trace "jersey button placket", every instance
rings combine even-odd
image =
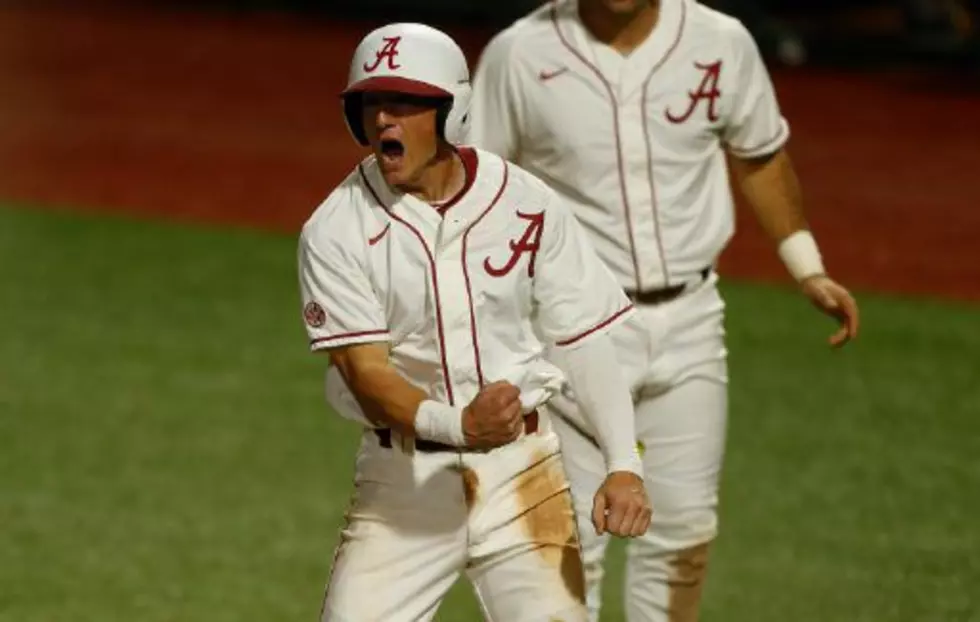
[[[647,143],[648,137],[642,132],[622,132],[624,157],[627,163],[624,169],[631,210],[630,218],[634,234],[636,258],[640,273],[639,280],[647,290],[664,286],[662,272],[659,266],[659,231],[654,212],[656,208],[653,195],[651,161],[652,154]],[[625,121],[623,127],[635,128],[642,126],[646,127],[642,118],[647,112],[639,102],[631,100],[630,105],[622,107],[620,113]]]
[[[457,396],[463,396],[472,394],[471,387],[465,386],[473,382],[473,368],[474,362],[468,301],[466,283],[462,268],[461,245],[458,240],[437,250],[436,268],[440,284],[439,300],[437,302],[441,307],[447,354],[448,368],[451,376],[450,381]]]
[[[621,100],[616,103],[618,117],[616,146],[620,160],[620,169],[623,197],[624,220],[628,223],[627,232],[629,249],[636,273],[634,277],[637,289],[645,286],[642,236],[640,230],[642,226],[639,216],[639,208],[643,203],[636,176],[631,167],[631,163],[636,162],[637,142],[643,140],[634,132],[625,131],[632,126],[630,117],[636,105],[626,105]]]

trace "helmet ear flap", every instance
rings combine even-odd
[[[446,139],[453,144],[465,144],[469,138],[469,123],[471,95],[469,83],[455,85],[452,89],[453,98],[449,109],[444,128]]]
[[[438,138],[442,140],[447,140],[446,125],[453,106],[453,99],[448,99],[437,108],[436,115],[436,130]]]
[[[360,145],[365,146],[369,144],[363,125],[363,98],[361,93],[350,93],[343,97],[344,116],[347,127],[354,138]]]

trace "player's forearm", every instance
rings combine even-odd
[[[808,228],[804,213],[800,185],[790,158],[783,149],[770,157],[752,160],[733,160],[733,167],[736,180],[762,228],[777,245],[779,255],[791,275],[799,281],[824,272],[822,260],[815,241]]]
[[[749,160],[733,158],[732,165],[734,174],[742,193],[764,231],[777,244],[795,232],[807,227],[802,202],[802,195],[799,182],[790,158],[783,149],[770,156]]]
[[[359,361],[341,356],[332,356],[332,362],[357,402],[366,418],[376,425],[391,428],[403,434],[412,432],[415,427],[416,414],[420,406],[429,396],[400,376],[387,362],[373,361]]]
[[[567,375],[579,406],[594,428],[597,440],[603,452],[608,472],[629,471],[642,477],[642,466],[637,448],[634,411],[630,389],[616,356],[615,347],[607,335],[597,335],[579,345],[561,348],[556,352],[561,359],[561,366]]]
[[[331,359],[366,418],[376,425],[392,429],[403,435],[435,441],[455,446],[464,446],[466,442],[462,424],[462,409],[431,400],[427,394],[407,381],[389,364],[387,347],[376,344],[368,344],[346,348],[331,352]]]
[[[327,369],[325,375],[325,396],[327,404],[340,416],[349,420],[368,426],[378,426],[376,422],[369,419],[348,386],[335,365],[331,365]]]

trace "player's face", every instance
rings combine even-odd
[[[436,154],[437,148],[436,122],[437,104],[431,100],[397,94],[367,93],[363,101],[363,124],[367,137],[379,163],[381,171],[389,185],[396,187],[410,185],[417,180]]]

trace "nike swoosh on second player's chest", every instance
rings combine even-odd
[[[562,67],[555,70],[547,71],[549,70],[541,70],[539,73],[539,80],[543,82],[550,80],[558,76],[563,74],[568,71],[568,67]]]

